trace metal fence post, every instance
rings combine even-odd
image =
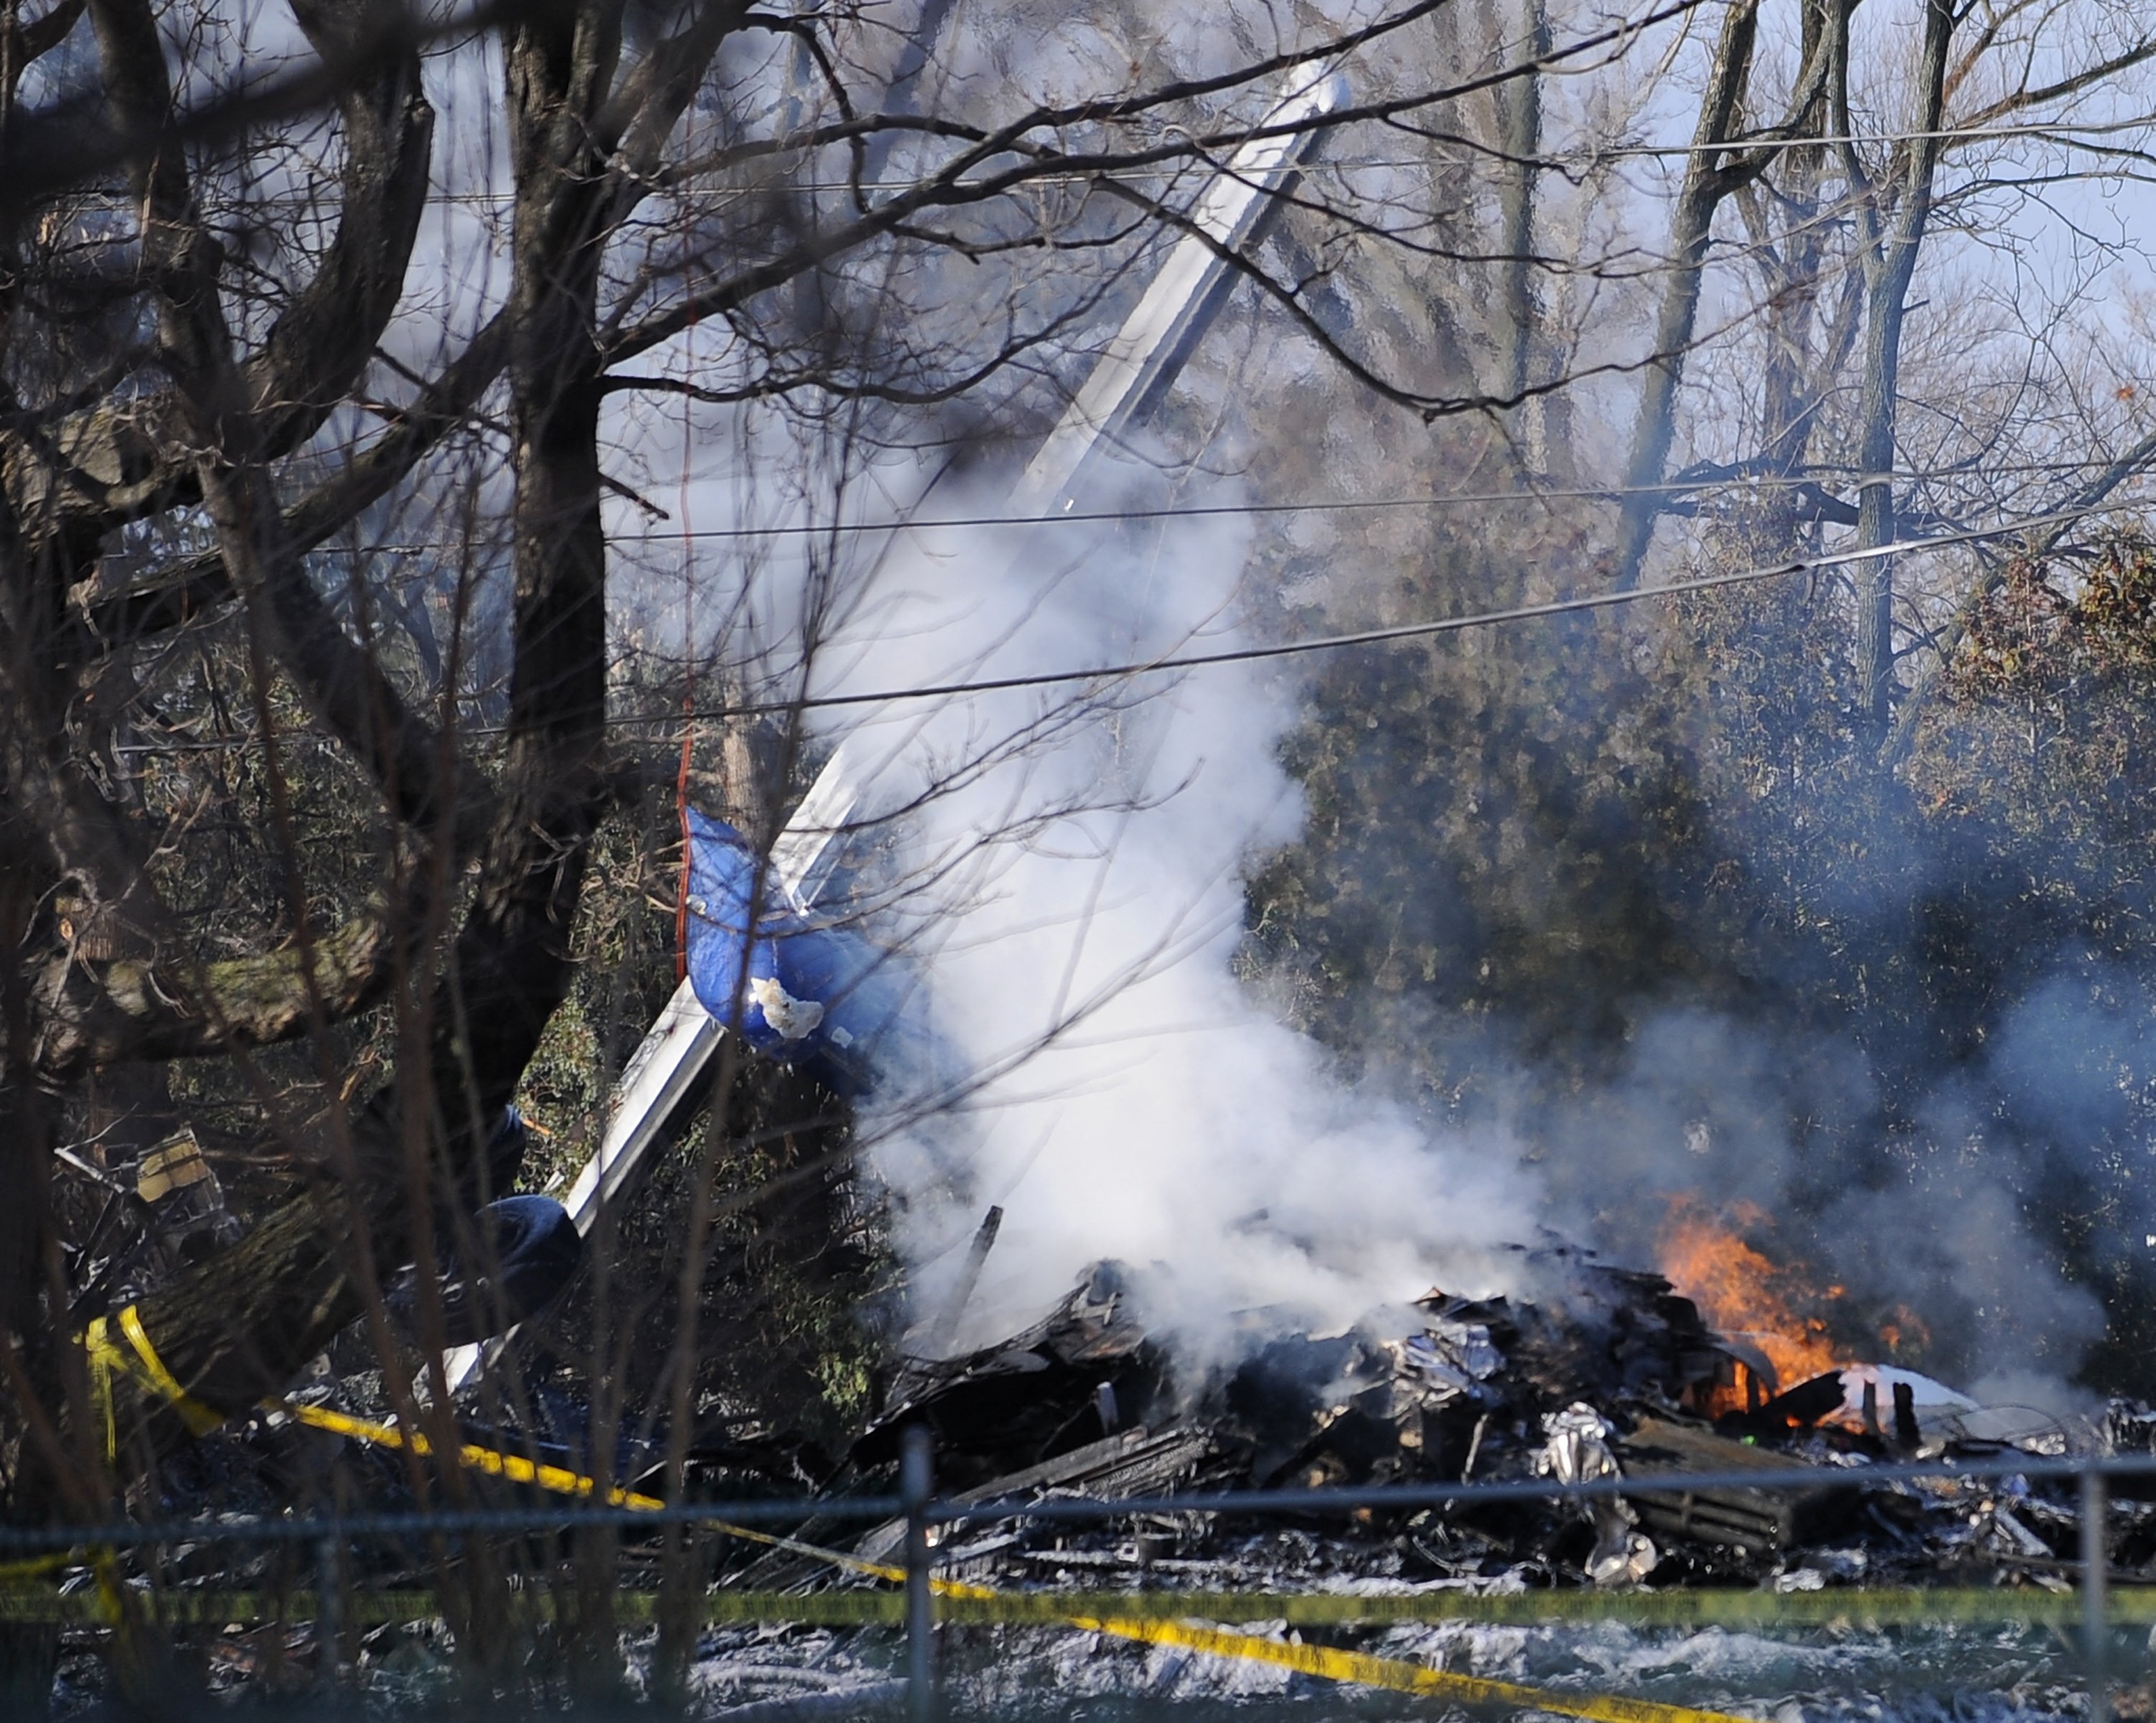
[[[904,1430],[901,1448],[901,1492],[906,1511],[906,1617],[909,1723],[931,1723],[936,1713],[934,1628],[930,1574],[927,1509],[933,1493],[932,1438],[927,1428],[916,1423]]]
[[[316,1541],[316,1629],[319,1661],[318,1681],[325,1690],[336,1689],[340,1674],[340,1581],[337,1541],[334,1537],[324,1536]]]
[[[2109,1632],[2107,1602],[2107,1507],[2106,1482],[2102,1472],[2091,1466],[2081,1474],[2081,1498],[2084,1653],[2089,1691],[2088,1723],[2106,1723],[2108,1710],[2107,1658]]]

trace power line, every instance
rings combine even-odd
[[[1717,491],[1798,490],[1830,481],[1857,489],[1882,482],[1900,485],[1941,482],[1967,476],[2036,475],[2086,471],[2112,464],[2105,457],[2081,459],[1993,464],[1967,471],[1952,468],[1874,474],[1858,469],[1812,468],[1805,476],[1730,475],[1649,485],[1533,489],[1489,492],[1183,505],[1134,506],[1111,510],[1073,510],[1046,516],[993,514],[942,518],[788,523],[701,529],[657,528],[620,535],[619,542],[735,541],[846,534],[1040,526],[1052,525],[1306,513],[1338,513],[1571,501],[1615,501],[1631,495],[1698,496]],[[308,554],[414,555],[471,549],[469,540],[408,541],[318,546]]]
[[[1208,653],[1186,654],[1091,669],[1042,672],[867,693],[813,695],[793,700],[756,702],[699,710],[685,715],[697,719],[762,715],[1013,690],[1085,681],[1117,681],[1158,673],[1275,659],[1320,652],[1430,637],[1518,622],[1607,609],[1640,602],[1749,584],[2066,524],[2128,504],[2102,504],[1989,528],[1973,529],[1868,548],[1849,550],[1652,587],[1620,590],[1449,618]],[[612,720],[615,723],[669,721],[655,718]],[[489,726],[490,733],[501,733],[507,726]]]
[[[1584,148],[1572,153],[1524,159],[1533,166],[1549,167],[1584,165],[1613,160],[1653,158],[1684,158],[1701,155],[1738,155],[1761,150],[1780,151],[1851,145],[2035,138],[2072,142],[2083,136],[2097,137],[2156,129],[2156,113],[2114,121],[2084,124],[2063,121],[2032,121],[2012,125],[1814,136],[1759,135],[1710,144],[1621,146]],[[1344,161],[1341,166],[1361,165]]]
[[[1697,155],[1917,142],[2032,139],[2066,142],[2156,130],[2156,112],[2105,122],[2032,121],[2006,125],[1815,136],[1758,135],[1711,144],[1582,145],[1572,150],[1504,159],[1516,165],[1553,170],[1576,169],[1608,162],[1646,159],[1683,159]],[[1028,177],[1026,185],[1178,179],[1211,166],[1201,153],[1187,162],[1045,172]],[[854,181],[788,178],[786,187],[811,193],[911,191],[929,176]],[[335,201],[313,192],[285,192],[244,197],[211,206],[215,210],[318,207],[332,209]],[[499,192],[429,192],[427,205],[490,208],[508,216],[514,192],[506,186]],[[1355,158],[1338,157],[1316,165],[1326,170],[1407,169],[1430,166],[1427,156]],[[70,201],[132,209],[137,201],[122,193],[95,189],[70,194]],[[1461,141],[1450,135],[1437,135],[1435,142]],[[762,187],[742,187],[743,195]]]
[[[611,728],[769,715],[954,697],[1078,683],[1122,681],[1151,674],[1276,659],[1368,645],[1381,644],[1605,609],[1821,572],[1856,563],[2001,538],[2138,505],[2128,502],[2107,501],[2008,523],[1810,556],[1656,587],[1613,591],[1452,618],[1210,652],[1178,654],[1109,665],[1075,668],[857,693],[809,695],[789,700],[743,702],[649,716],[615,715],[603,720]],[[249,737],[178,743],[120,744],[120,751],[177,754],[249,746],[257,739]],[[506,725],[465,726],[465,737],[506,734]]]

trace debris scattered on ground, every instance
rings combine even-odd
[[[1717,1334],[1667,1280],[1553,1248],[1532,1255],[1532,1299],[1456,1295],[1440,1290],[1335,1334],[1274,1331],[1227,1368],[1191,1377],[1146,1320],[1137,1276],[1115,1263],[1096,1264],[1056,1306],[1020,1331],[952,1357],[906,1357],[850,1453],[829,1459],[779,1433],[733,1423],[698,1432],[690,1444],[690,1487],[702,1496],[886,1494],[895,1488],[901,1433],[921,1423],[935,1437],[939,1496],[963,1502],[1150,1499],[1188,1491],[1404,1483],[1702,1478],[1702,1487],[1577,1498],[1461,1499],[1429,1508],[1251,1515],[1132,1513],[1096,1522],[1015,1518],[948,1527],[933,1555],[946,1577],[1009,1590],[1507,1593],[1553,1587],[1753,1587],[1782,1593],[1902,1585],[2068,1589],[2081,1568],[2080,1504],[2069,1481],[1956,1475],[1954,1460],[2089,1452],[2156,1453],[2156,1410],[2121,1402],[2101,1425],[2005,1416],[1914,1372],[1862,1362],[1784,1386],[1754,1349]],[[797,1547],[718,1545],[711,1582],[722,1589],[825,1589],[874,1583],[857,1568],[803,1552],[808,1544],[881,1565],[901,1557],[902,1524],[869,1526],[831,1510],[784,1527]],[[759,1717],[824,1709],[824,1695],[750,1668],[796,1629],[714,1630],[699,1664],[709,1707]],[[572,1469],[588,1464],[588,1418],[570,1396],[541,1388],[507,1425],[465,1420],[468,1438]],[[198,1465],[295,1476],[326,1438],[267,1418],[200,1445]],[[2111,1500],[2106,1537],[2118,1582],[2156,1583],[2156,1489],[2124,1483]],[[219,1664],[230,1684],[273,1684],[299,1649],[234,1636]],[[849,1700],[884,1695],[891,1645],[865,1628],[846,1636]],[[429,1642],[401,1629],[375,1635],[384,1681],[419,1680]],[[354,1547],[350,1581],[371,1587],[424,1582],[426,1569]],[[619,1444],[617,1477],[655,1487],[663,1438],[649,1430]],[[234,1568],[206,1556],[168,1564],[165,1583],[234,1583]],[[619,1554],[623,1585],[654,1582],[659,1558],[630,1537]],[[1797,1490],[1750,1488],[1730,1474],[1815,1469],[1818,1482]],[[403,1484],[391,1456],[355,1454],[391,1505]],[[253,1583],[305,1584],[288,1552],[259,1559]],[[300,1397],[364,1400],[361,1378],[330,1373]],[[1912,1459],[1943,1464],[1915,1479],[1871,1476],[1881,1463]],[[918,1331],[938,1338],[956,1326],[947,1309]]]
[[[2050,1583],[2079,1560],[2078,1505],[2069,1486],[2045,1479],[1866,1481],[1866,1469],[1890,1460],[2058,1454],[2078,1444],[2156,1451],[2156,1413],[2117,1408],[2107,1431],[1995,1415],[1942,1384],[1895,1367],[1861,1363],[1784,1387],[1757,1351],[1717,1335],[1666,1280],[1554,1248],[1533,1255],[1534,1300],[1429,1295],[1337,1335],[1283,1334],[1254,1347],[1235,1369],[1198,1382],[1178,1379],[1173,1351],[1149,1333],[1127,1269],[1096,1264],[1058,1306],[1026,1330],[953,1358],[909,1360],[831,1487],[840,1492],[888,1485],[903,1428],[920,1423],[935,1435],[941,1493],[966,1503],[1077,1495],[1111,1500],[1202,1490],[1466,1480],[1575,1479],[1819,1469],[1817,1485],[1794,1490],[1731,1486],[1614,1495],[1596,1503],[1465,1501],[1408,1514],[1312,1515],[1289,1523],[1135,1517],[1094,1527],[1021,1520],[955,1531],[940,1551],[946,1569],[978,1583],[1240,1588],[1367,1582],[1549,1585]],[[801,1556],[747,1556],[731,1579],[742,1585],[854,1583]],[[2156,1556],[2156,1505],[2113,1504],[2113,1541],[2143,1562]],[[888,1561],[901,1544],[895,1522],[852,1541],[856,1555]],[[803,1528],[808,1541],[844,1536],[835,1519]]]

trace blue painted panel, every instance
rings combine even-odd
[[[735,828],[690,808],[686,815],[691,847],[686,961],[692,988],[706,1010],[761,1053],[784,1055],[807,1013],[792,1010],[771,992],[779,976],[774,935],[786,919],[767,881],[762,905],[752,903],[759,859]]]
[[[927,1039],[917,1028],[917,978],[903,964],[853,930],[820,925],[783,900],[775,884],[767,877],[760,910],[750,913],[759,859],[736,828],[690,809],[688,817],[691,845],[687,971],[698,1000],[716,1019],[735,1028],[757,1053],[784,1061],[817,1060],[832,1085],[850,1094],[866,1090],[876,1069],[920,1051]]]

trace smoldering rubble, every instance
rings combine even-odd
[[[1983,1405],[1912,1372],[1861,1362],[1788,1383],[1746,1339],[1717,1333],[1666,1279],[1554,1245],[1521,1254],[1532,1297],[1428,1293],[1337,1331],[1307,1332],[1272,1311],[1250,1310],[1240,1351],[1206,1367],[1149,1326],[1142,1275],[1111,1261],[1092,1264],[1063,1299],[1019,1331],[947,1356],[952,1311],[909,1336],[875,1416],[842,1455],[821,1453],[752,1421],[715,1413],[690,1443],[689,1495],[719,1503],[756,1495],[802,1502],[780,1546],[722,1536],[703,1546],[713,1590],[807,1592],[880,1585],[905,1542],[901,1521],[862,1526],[846,1499],[893,1491],[904,1431],[931,1433],[941,1499],[1014,1510],[942,1529],[930,1556],[942,1577],[1003,1591],[1387,1593],[1734,1587],[1790,1592],[1888,1586],[2070,1589],[2082,1566],[2080,1507],[2070,1479],[1957,1474],[1958,1462],[2156,1451],[2156,1411],[2126,1402],[2079,1423]],[[712,1707],[830,1694],[888,1698],[893,1646],[888,1630],[762,1627],[708,1632],[695,1677]],[[535,1392],[511,1427],[483,1420],[476,1397],[459,1403],[468,1439],[574,1467],[585,1464],[583,1408],[558,1393]],[[250,1454],[290,1469],[295,1433],[269,1419],[212,1438],[167,1483],[173,1500],[213,1486],[228,1509]],[[1532,1490],[1425,1505],[1328,1510],[1322,1494],[1334,1486],[1476,1483],[1556,1485],[1614,1479],[1617,1493],[1570,1500]],[[2109,1570],[2120,1584],[2156,1582],[2156,1491],[2122,1478],[2107,1510]],[[361,1674],[383,1693],[449,1659],[429,1651],[439,1628],[376,1628],[358,1646]],[[1150,1512],[1141,1504],[1178,1494],[1283,1488],[1317,1493],[1306,1508],[1286,1513]],[[970,1629],[1034,1664],[1075,1654],[1047,1628]],[[352,1546],[350,1582],[361,1587],[412,1582],[411,1557]],[[661,1488],[663,1441],[624,1441],[616,1474],[630,1488]],[[367,1412],[379,1392],[364,1374],[327,1372],[303,1397]],[[1133,1503],[1132,1512],[1084,1522],[1025,1515],[1024,1505],[1075,1497]],[[657,1579],[661,1556],[632,1534],[624,1537],[616,1583],[634,1588]],[[231,1584],[235,1570],[206,1550],[167,1569],[166,1584]],[[393,1505],[400,1481],[392,1455],[354,1447],[345,1459],[370,1469],[370,1499]],[[1086,1680],[1152,1682],[1152,1664],[1103,1645]],[[1804,1488],[1744,1488],[1731,1474],[1815,1473]],[[219,1666],[227,1686],[255,1681],[243,1645]],[[1699,1488],[1627,1491],[1622,1485],[1690,1474]],[[1881,1473],[1897,1460],[1938,1461],[1937,1471]]]
[[[1134,1516],[1098,1527],[1021,1518],[954,1532],[937,1554],[951,1576],[1000,1585],[1163,1586],[1215,1590],[1367,1580],[1502,1586],[1769,1583],[1792,1589],[1859,1582],[2048,1584],[2073,1572],[2079,1556],[2078,1508],[2068,1488],[2041,1480],[1866,1479],[1866,1469],[1888,1460],[2052,1457],[2096,1448],[2148,1449],[2156,1416],[2122,1402],[2103,1423],[2079,1424],[1984,1407],[1912,1372],[1862,1365],[1783,1385],[1760,1352],[1713,1331],[1666,1279],[1556,1247],[1532,1253],[1537,1299],[1455,1296],[1441,1290],[1337,1334],[1276,1334],[1197,1381],[1180,1377],[1174,1351],[1150,1335],[1132,1274],[1114,1263],[1096,1264],[1060,1304],[1025,1330],[955,1358],[905,1360],[880,1415],[863,1432],[829,1486],[837,1494],[889,1483],[905,1427],[931,1432],[942,1494],[968,1505],[1080,1495],[1111,1500],[1192,1491],[1469,1481],[1512,1482],[1817,1469],[1818,1485],[1796,1490],[1719,1487],[1604,1497],[1586,1506],[1552,1498],[1241,1520],[1229,1515]],[[814,1557],[782,1553],[747,1558],[722,1581],[756,1587],[856,1582]],[[2156,1506],[2120,1501],[2115,1561],[2136,1572],[2156,1554]],[[880,1562],[899,1549],[903,1528],[891,1522],[852,1542],[853,1555]],[[810,1521],[802,1531],[812,1543],[837,1530]]]
[[[1861,1363],[1786,1383],[1746,1341],[1717,1333],[1667,1279],[1556,1247],[1530,1253],[1534,1299],[1455,1295],[1441,1289],[1339,1332],[1268,1331],[1272,1313],[1250,1312],[1255,1340],[1235,1363],[1188,1377],[1175,1348],[1148,1331],[1139,1277],[1116,1263],[1096,1263],[1060,1302],[1024,1329],[955,1356],[906,1358],[884,1406],[827,1484],[831,1496],[892,1486],[902,1430],[918,1424],[932,1433],[941,1494],[962,1504],[1156,1499],[1179,1492],[1401,1484],[1719,1478],[1695,1490],[1621,1491],[1584,1502],[1531,1495],[1385,1510],[1127,1515],[1100,1522],[1008,1516],[951,1526],[932,1551],[940,1575],[998,1590],[1401,1593],[1735,1587],[1784,1592],[1909,1586],[2067,1591],[2082,1571],[2080,1504],[2069,1479],[1956,1475],[1958,1463],[2156,1451],[2156,1412],[2125,1401],[2086,1421],[1989,1407],[1908,1370]],[[1083,1659],[1029,1630],[996,1629],[1002,1652],[977,1663],[971,1682],[987,1693],[1014,1658],[1087,1690],[1188,1688],[1191,1677],[1101,1643]],[[714,1579],[719,1587],[809,1591],[876,1583],[861,1572],[808,1553],[738,1547]],[[2107,1505],[2109,1571],[2122,1585],[2156,1582],[2155,1495],[2123,1479]],[[715,1633],[701,1668],[715,1689],[741,1697],[783,1690],[757,1684],[778,1653],[771,1633]],[[798,1538],[875,1567],[900,1559],[903,1523],[860,1528],[835,1515],[804,1517]],[[818,1666],[875,1675],[872,1635],[798,1632]],[[1729,1474],[1816,1472],[1803,1489],[1732,1487]],[[1239,1695],[1251,1672],[1224,1669],[1204,1690]],[[1935,1474],[1878,1475],[1890,1461],[1935,1461]],[[749,1481],[721,1464],[706,1486]]]

